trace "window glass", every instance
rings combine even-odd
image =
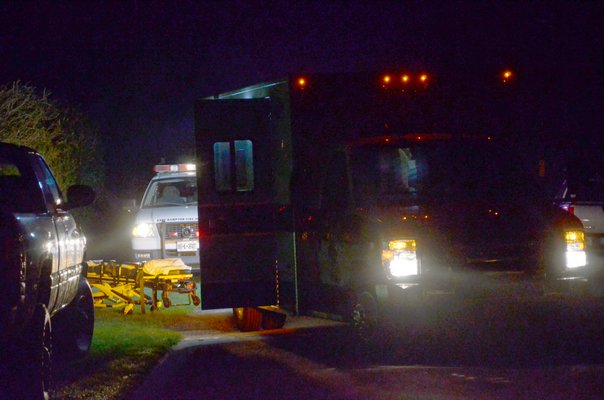
[[[566,194],[566,200],[571,200],[593,202],[600,202],[604,201],[604,163],[590,159],[590,163],[580,162],[574,161],[568,172],[568,190]]]
[[[49,168],[46,164],[41,158],[37,158],[37,162],[39,167],[42,174],[43,189],[47,197],[49,197],[55,206],[60,206],[62,203],[62,199],[61,194],[56,181]]]
[[[31,213],[32,212],[42,212],[46,210],[46,206],[39,187],[34,186],[38,181],[33,172],[23,161],[10,155],[0,154],[0,204],[5,208],[13,212]]]
[[[150,184],[146,192],[142,205],[144,207],[172,206],[193,205],[197,204],[197,182],[195,176],[183,177],[153,180]]]
[[[215,187],[218,192],[225,192],[234,190],[238,192],[252,191],[254,187],[253,143],[249,140],[234,140],[232,147],[230,142],[218,142],[214,143],[214,167]],[[234,153],[230,153],[233,149]],[[235,175],[233,178],[233,171]]]
[[[592,202],[602,202],[604,199],[604,174],[599,175],[576,177],[569,182],[569,187],[566,198],[569,200],[574,200]]]
[[[0,156],[0,200],[3,206],[6,207],[12,211],[22,211],[20,212],[30,211],[23,201],[26,197],[26,192],[20,169],[15,163],[10,160]]]
[[[5,177],[12,176],[17,177],[21,176],[21,174],[18,168],[15,164],[8,160],[5,160],[0,158],[0,176]]]
[[[253,190],[254,186],[253,155],[252,142],[249,140],[236,140],[234,143],[236,158],[235,156],[236,170],[236,191],[249,191]]]
[[[216,190],[220,192],[232,190],[231,181],[231,167],[230,142],[218,142],[214,144],[214,167]]]
[[[404,147],[390,146],[367,146],[352,150],[351,159],[354,197],[359,205],[378,203],[399,203],[422,196],[441,200],[442,196],[461,198],[483,198],[503,200],[520,194],[531,197],[540,195],[538,186],[532,177],[527,172],[520,161],[502,147],[495,147],[479,143],[428,143],[421,145]]]

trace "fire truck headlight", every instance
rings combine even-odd
[[[392,240],[394,241],[389,241],[387,247],[382,250],[382,263],[392,277],[397,278],[413,276],[419,274],[419,264],[416,251],[416,240]]]
[[[584,232],[580,231],[566,231],[564,235],[566,244],[566,268],[577,268],[585,266],[587,263],[585,249],[585,241]]]
[[[155,236],[153,228],[153,225],[149,223],[140,223],[135,225],[132,231],[132,236],[142,238],[153,237]]]

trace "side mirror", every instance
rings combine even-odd
[[[69,187],[67,191],[67,200],[66,209],[73,209],[89,205],[93,202],[95,198],[95,194],[94,190],[90,187],[85,185],[74,185]]]

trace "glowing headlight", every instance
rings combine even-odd
[[[153,237],[154,235],[153,225],[149,223],[140,223],[135,225],[132,231],[132,236],[135,237],[145,238],[148,237]]]
[[[416,240],[394,240],[388,242],[388,246],[382,250],[382,263],[388,270],[391,276],[397,278],[418,275],[419,270],[418,265],[418,261],[416,251]]]
[[[566,268],[576,268],[584,266],[587,264],[585,249],[585,241],[584,232],[580,231],[566,231],[564,236],[566,244]]]

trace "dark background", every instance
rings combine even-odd
[[[440,2],[418,1],[296,1],[61,2],[0,2],[0,85],[18,80],[52,92],[54,98],[78,105],[99,126],[107,152],[107,188],[122,197],[140,197],[150,175],[152,166],[162,157],[171,162],[193,157],[193,104],[196,99],[256,82],[304,72],[333,72],[407,67],[434,71],[441,75],[513,67],[518,73],[518,83],[527,94],[548,91],[548,96],[566,98],[558,107],[564,116],[548,135],[579,150],[601,146],[604,73],[604,7],[598,2]],[[534,77],[541,77],[537,86]]]

